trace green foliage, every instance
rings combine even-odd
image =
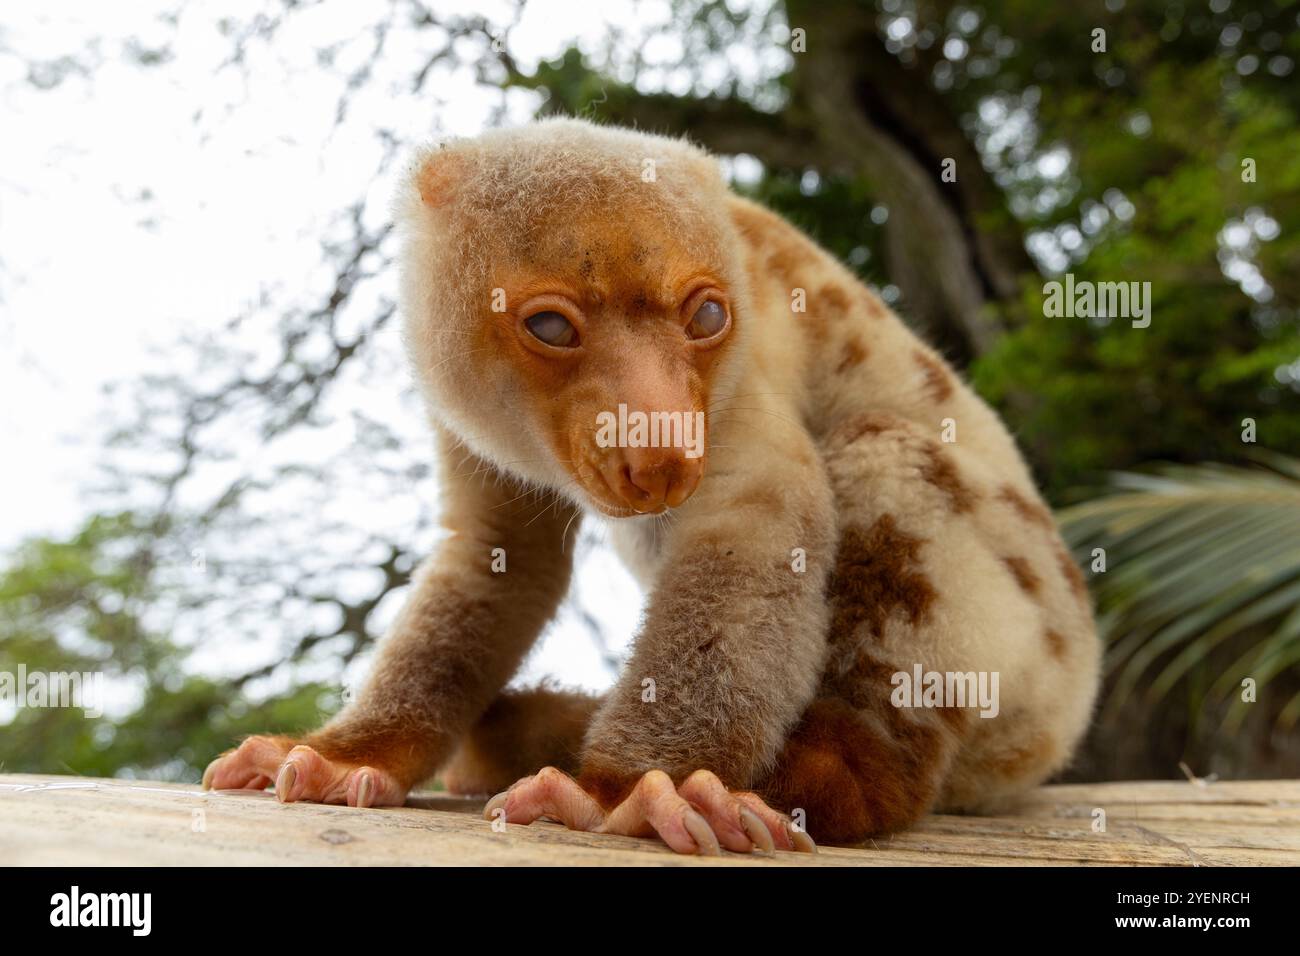
[[[823,246],[855,270],[863,280],[880,286],[888,283],[888,275],[883,265],[883,237],[881,227],[871,220],[870,213],[873,206],[870,191],[862,180],[841,176],[819,179],[815,188],[805,188],[799,178],[785,170],[764,176],[755,187],[742,191],[788,219],[802,229],[815,235]],[[860,216],[845,215],[845,210],[856,210]]]
[[[66,541],[40,539],[27,542],[0,575],[0,671],[16,675],[20,665],[29,673],[102,673],[108,704],[102,717],[88,717],[81,707],[18,707],[0,733],[0,769],[6,772],[55,773],[196,781],[209,760],[244,735],[256,732],[294,732],[314,727],[338,705],[337,693],[315,683],[298,687],[283,696],[252,702],[240,685],[184,673],[184,651],[145,623],[167,594],[158,585],[147,546],[154,531],[130,514],[95,516]]]
[[[1027,321],[975,364],[976,386],[1011,414],[1058,501],[1069,488],[1093,481],[1101,469],[1130,467],[1145,460],[1240,460],[1242,418],[1256,419],[1260,444],[1279,450],[1300,449],[1300,402],[1291,380],[1280,381],[1277,372],[1300,357],[1300,334],[1292,276],[1300,266],[1300,192],[1293,156],[1300,150],[1300,131],[1288,103],[1242,91],[1224,95],[1221,84],[1232,65],[1216,58],[1191,68],[1159,65],[1148,74],[1144,96],[1130,105],[1153,116],[1152,134],[1146,139],[1127,134],[1101,91],[1072,93],[1073,100],[1091,102],[1067,111],[1077,126],[1071,137],[1084,193],[1100,199],[1106,189],[1119,189],[1136,207],[1130,222],[1115,225],[1097,238],[1085,258],[1067,267],[1077,281],[1149,281],[1153,285],[1151,327],[1137,330],[1122,320],[1099,326],[1085,319],[1043,318],[1041,280],[1026,281]],[[1269,302],[1256,302],[1223,274],[1218,261],[1220,230],[1252,208],[1260,209],[1278,223],[1278,238],[1258,244],[1258,266],[1273,289]],[[1242,183],[1241,158],[1256,159],[1257,182]],[[1018,392],[1033,396],[1029,403],[1011,404]]]
[[[1092,576],[1102,632],[1108,644],[1109,695],[1104,711],[1111,716],[1134,697],[1145,711],[1159,710],[1176,688],[1197,687],[1198,713],[1223,712],[1228,732],[1238,729],[1252,707],[1264,707],[1284,732],[1292,730],[1300,718],[1300,690],[1293,677],[1300,660],[1300,460],[1270,454],[1259,457],[1264,467],[1241,468],[1222,465],[1163,466],[1146,473],[1126,473],[1116,477],[1114,492],[1062,512],[1064,531],[1081,562],[1091,566],[1096,548],[1104,549],[1105,571]],[[1242,700],[1242,680],[1253,679],[1260,703]]]

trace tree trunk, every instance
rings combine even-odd
[[[928,69],[908,67],[886,49],[876,28],[874,10],[864,5],[836,0],[817,2],[788,0],[790,27],[806,30],[806,52],[794,54],[794,107],[811,115],[828,144],[834,143],[858,168],[890,213],[886,229],[889,274],[902,293],[902,312],[962,366],[988,349],[1003,329],[1017,299],[1019,277],[1033,269],[1001,194],[947,105],[929,83]],[[955,160],[956,182],[946,183],[941,179],[944,159]],[[994,230],[988,223],[1005,223]]]

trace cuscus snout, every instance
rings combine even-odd
[[[600,474],[620,505],[639,513],[653,514],[681,505],[694,493],[703,474],[703,457],[689,457],[687,450],[679,448],[652,448],[611,448],[600,463]]]

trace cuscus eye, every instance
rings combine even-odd
[[[524,325],[533,336],[545,344],[562,348],[575,347],[578,343],[578,332],[564,315],[556,311],[541,311],[524,320]]]
[[[723,331],[727,324],[727,313],[725,307],[719,302],[712,300],[706,300],[697,309],[687,328],[688,335],[694,339],[706,339],[714,337]]]

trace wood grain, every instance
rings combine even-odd
[[[267,793],[205,792],[191,785],[49,776],[0,775],[0,863],[23,865],[486,865],[676,866],[1185,865],[1300,865],[1300,781],[1110,783],[1042,787],[997,816],[930,816],[912,830],[854,848],[823,847],[817,856],[781,853],[772,858],[729,854],[715,859],[676,856],[655,841],[570,832],[557,825],[510,826],[498,833],[478,815],[483,801],[428,794],[415,797],[403,808],[362,810],[306,804],[282,805]],[[1094,810],[1105,810],[1105,832],[1093,832]]]

